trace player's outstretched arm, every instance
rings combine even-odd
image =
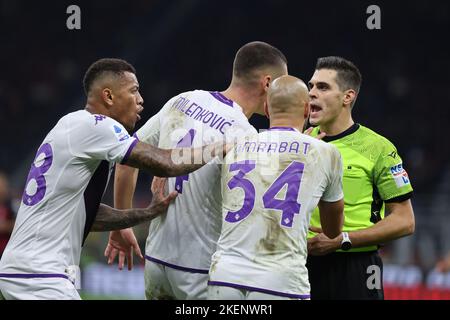
[[[162,214],[167,212],[167,209],[171,201],[175,199],[177,195],[177,191],[171,192],[168,196],[164,196],[164,190],[162,188],[153,194],[152,203],[146,208],[138,209],[134,208],[130,209],[115,209],[101,203],[95,221],[92,228],[92,231],[107,231],[118,230],[128,228],[146,221],[149,221]]]
[[[343,224],[344,220],[344,202],[342,198],[341,200],[334,202],[327,202],[320,200],[318,206],[320,214],[320,219],[322,230],[325,235],[330,238],[334,238],[338,236],[342,231]]]
[[[137,142],[125,164],[137,168],[145,170],[156,176],[165,177],[173,177],[187,174],[198,169],[217,156],[221,157],[225,156],[227,150],[230,146],[219,143],[212,144],[197,148],[162,149],[150,145],[142,142]]]
[[[109,239],[104,254],[107,259],[108,264],[112,264],[118,255],[118,266],[119,270],[122,270],[126,259],[128,270],[132,270],[133,266],[133,254],[135,253],[139,258],[144,259],[132,228],[128,228],[126,229],[111,231],[109,235]],[[127,209],[132,208],[132,203],[139,171],[138,169],[124,165],[116,164],[114,186],[114,207],[118,209]],[[152,193],[158,192],[152,186]]]
[[[115,168],[114,183],[114,207],[120,209],[128,209],[133,207],[132,203],[137,181],[139,170],[135,168],[126,165],[116,164]]]

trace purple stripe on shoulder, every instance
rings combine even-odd
[[[233,102],[233,101],[225,97],[224,95],[217,91],[210,91],[209,93],[215,98],[219,101],[223,103],[232,107],[234,107]]]
[[[272,127],[267,130],[276,131],[297,131],[294,128],[290,127]]]
[[[223,286],[252,291],[273,295],[285,297],[297,299],[310,299],[310,295],[309,294],[303,295],[297,294],[293,294],[276,291],[260,288],[242,285],[232,283],[217,281],[208,281],[208,285],[215,286]]]
[[[131,153],[131,152],[137,143],[138,143],[138,139],[135,139],[130,145],[126,153],[121,162],[121,164],[125,164],[128,159],[128,158]]]
[[[208,274],[209,270],[199,269],[189,268],[180,266],[173,264],[154,258],[147,255],[145,255],[145,259],[171,268],[182,271],[193,273]]]
[[[136,131],[133,135],[133,137],[137,139],[139,142],[140,140],[138,137]]]

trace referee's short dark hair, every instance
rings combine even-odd
[[[246,44],[239,49],[236,54],[233,65],[233,76],[245,80],[251,80],[255,72],[265,67],[282,67],[287,64],[287,60],[284,54],[278,49],[267,43],[258,41],[254,41]]]
[[[136,72],[135,68],[131,64],[124,60],[115,58],[103,58],[96,61],[89,67],[84,76],[83,81],[83,85],[86,95],[88,95],[91,89],[94,82],[106,73],[111,73],[115,75],[121,76],[125,72],[130,72],[135,74]]]
[[[329,69],[337,71],[336,81],[339,87],[342,91],[346,90],[351,89],[355,90],[358,95],[362,81],[362,76],[359,70],[354,63],[341,57],[335,56],[330,56],[326,57],[322,57],[317,60],[316,66],[315,70],[325,69]]]

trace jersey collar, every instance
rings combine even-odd
[[[231,107],[233,107],[233,100],[231,100],[224,96],[224,95],[217,91],[209,91],[210,94],[217,100]]]
[[[360,127],[360,125],[356,123],[353,124],[353,125],[344,131],[336,135],[332,136],[325,136],[322,140],[326,142],[329,142],[340,139],[353,133],[357,131]],[[320,130],[319,128],[319,132],[320,134]]]
[[[290,127],[271,127],[267,130],[272,131],[298,131],[297,129]]]

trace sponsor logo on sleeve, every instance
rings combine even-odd
[[[112,127],[113,130],[119,141],[123,141],[129,138],[130,138],[129,134],[124,130],[120,127],[114,124]]]
[[[409,178],[407,173],[405,169],[403,167],[402,163],[396,165],[391,167],[390,170],[392,176],[398,188],[400,188],[406,185],[410,184]]]
[[[393,151],[387,155],[391,157],[394,159],[395,159],[397,155],[396,151]]]

